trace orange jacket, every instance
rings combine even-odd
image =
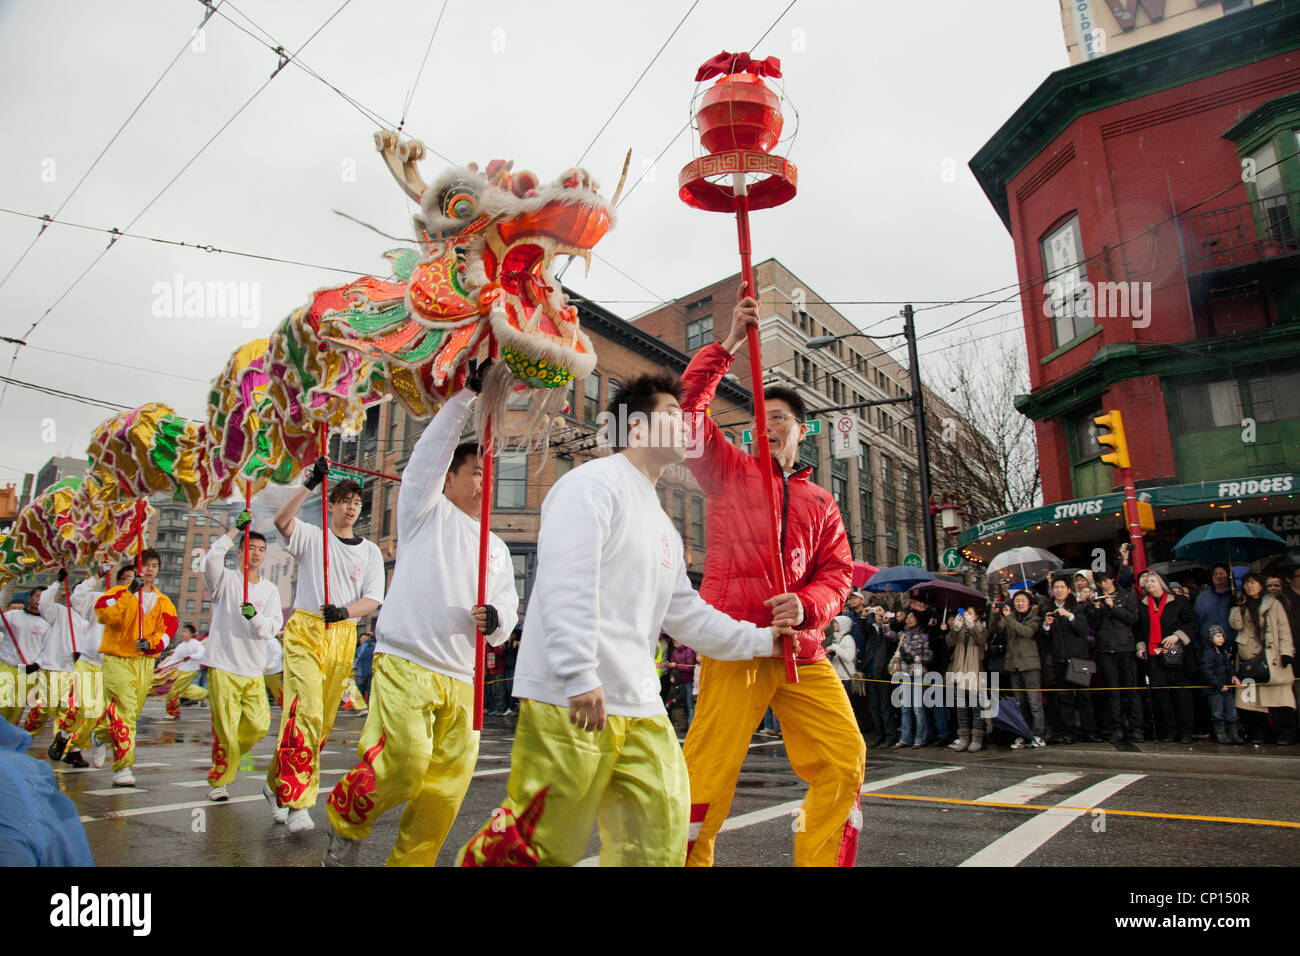
[[[127,585],[118,585],[103,593],[94,604],[97,617],[104,626],[104,634],[100,646],[100,653],[125,658],[142,656],[137,646],[140,635],[139,615],[140,605],[137,595],[131,594]],[[178,619],[174,605],[166,595],[155,589],[157,600],[144,619],[143,634],[151,646],[147,656],[157,656],[167,647],[178,626]]]

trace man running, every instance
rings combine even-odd
[[[687,637],[695,648],[725,660],[779,654],[782,630],[737,621],[707,605],[691,586],[685,570],[682,540],[656,498],[655,486],[666,468],[684,458],[678,382],[663,374],[630,380],[612,397],[606,420],[613,419],[612,443],[617,452],[574,469],[557,482],[543,503],[538,546],[538,573],[514,676],[514,695],[521,699],[505,802],[460,853],[461,865],[573,865],[587,848],[593,825],[599,821],[602,865],[681,866],[685,859],[690,798],[685,765],[674,729],[665,711],[653,657],[660,630]]]
[[[7,608],[0,616],[0,625],[4,625],[0,637],[0,716],[16,727],[26,706],[30,688],[39,687],[40,657],[43,651],[49,625],[39,614],[40,587],[32,590],[21,600],[10,600],[14,585],[8,584],[0,593],[0,607]],[[36,706],[40,707],[38,695]]]
[[[260,577],[259,569],[266,556],[266,537],[251,529],[252,514],[243,510],[230,530],[213,543],[201,565],[212,608],[212,619],[203,659],[208,669],[209,701],[213,735],[212,766],[207,777],[209,785],[208,800],[227,801],[227,786],[235,777],[242,754],[247,754],[268,732],[270,715],[263,673],[266,667],[267,645],[284,624],[278,589],[274,583]],[[248,552],[247,602],[244,598],[244,573],[225,568],[224,561],[241,531],[246,535]]]
[[[479,733],[473,729],[476,627],[493,647],[504,643],[516,624],[518,599],[508,547],[496,534],[489,534],[487,606],[475,607],[483,468],[474,443],[456,444],[472,411],[482,368],[442,407],[417,443],[404,470],[397,503],[398,556],[388,597],[377,622],[368,715],[358,746],[359,764],[337,784],[326,805],[331,827],[325,865],[355,865],[358,850],[383,812],[406,802],[388,866],[433,866],[468,788],[478,755]]]
[[[363,504],[359,483],[347,478],[329,488],[329,604],[324,603],[323,530],[294,518],[310,493],[327,477],[328,463],[321,456],[303,485],[287,500],[274,517],[275,525],[298,564],[294,611],[284,629],[284,699],[288,707],[282,712],[278,743],[262,795],[272,804],[275,822],[288,823],[291,832],[298,833],[315,828],[309,810],[315,803],[318,789],[320,748],[332,729],[341,697],[343,681],[350,676],[356,641],[356,621],[378,610],[384,599],[384,567],[382,553],[373,542],[352,534]]]
[[[809,786],[794,839],[795,866],[853,866],[861,824],[858,796],[865,767],[865,746],[843,688],[821,645],[822,629],[838,614],[851,587],[851,553],[841,515],[831,494],[808,480],[812,469],[798,465],[798,445],[806,434],[804,402],[795,391],[777,386],[764,389],[770,449],[755,457],[732,445],[705,412],[750,327],[758,324],[758,302],[738,294],[730,332],[723,343],[707,345],[694,356],[683,377],[683,411],[690,417],[703,453],[686,462],[710,500],[705,570],[700,593],[705,600],[740,619],[766,624],[776,615],[788,615],[799,633],[795,643],[799,683],[788,683],[780,660],[724,661],[705,655],[700,676],[701,696],[683,749],[690,774],[693,840],[687,865],[712,865],[715,838],[727,815],[752,735],[770,706],[780,723],[792,768]],[[775,598],[763,481],[775,483],[780,517],[780,548],[788,594]],[[690,631],[673,632],[689,644]]]
[[[102,668],[106,703],[104,717],[94,734],[97,745],[111,740],[114,754],[112,786],[133,787],[135,782],[131,768],[135,762],[136,725],[151,687],[157,659],[175,633],[179,623],[172,601],[153,585],[162,562],[159,553],[150,547],[140,555],[140,572],[125,586],[116,586],[103,593],[95,602],[94,609],[104,627],[104,635],[100,649],[104,657]]]
[[[59,726],[67,721],[69,713],[74,707],[74,671],[80,655],[76,642],[85,640],[86,621],[55,598],[64,598],[63,590],[67,575],[67,570],[60,568],[56,585],[41,592],[38,602],[39,613],[49,626],[45,643],[38,661],[40,668],[40,703],[29,714],[23,727],[35,738],[46,722],[52,717],[56,718],[55,729],[57,735]]]

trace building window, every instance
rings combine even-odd
[[[686,531],[686,509],[685,494],[680,491],[673,491],[673,498],[672,521],[680,536],[685,537]]]
[[[388,498],[386,486],[380,486],[377,492],[379,502],[378,507],[381,516],[381,537],[388,537],[391,532],[391,526],[390,511],[388,507]]]
[[[666,513],[667,507],[666,489],[662,485],[658,485],[656,488],[661,507]]]
[[[896,527],[892,524],[887,527],[886,534],[886,560],[888,566],[899,566],[899,540]]]
[[[514,576],[514,580],[521,607],[526,603],[531,591],[535,570],[536,552],[531,551],[519,553],[512,553],[511,558]]]
[[[1234,378],[1223,381],[1188,385],[1177,388],[1178,406],[1182,431],[1187,432],[1204,431],[1222,427],[1240,427],[1243,416],[1241,397],[1238,383]]]
[[[686,351],[692,351],[705,345],[710,341],[713,333],[713,317],[709,315],[688,323],[686,327]]]
[[[574,461],[572,457],[568,455],[557,455],[556,460],[556,468],[555,477],[557,481],[574,468]]]
[[[869,489],[864,488],[860,490],[860,506],[863,538],[874,539],[875,533],[875,522],[873,494]]]
[[[496,486],[495,507],[503,509],[524,509],[527,504],[527,455],[518,452],[499,455],[496,464]]]
[[[808,466],[812,468],[810,479],[814,484],[819,484],[819,451],[815,440],[801,444],[799,450],[799,460],[798,467]]]
[[[187,589],[185,589],[189,592],[193,592],[198,590],[198,580],[195,578],[190,578]]]
[[[887,496],[892,499],[894,496],[894,484],[893,465],[889,456],[882,454],[880,457],[880,466],[881,484]]]
[[[914,554],[920,554],[919,540],[915,534],[909,531],[907,535],[907,538],[909,553]]]
[[[1061,226],[1047,235],[1041,242],[1044,270],[1047,279],[1044,290],[1051,313],[1054,345],[1059,347],[1073,340],[1094,326],[1093,307],[1088,288],[1079,223],[1077,213]]]
[[[383,450],[385,453],[393,451],[398,440],[399,431],[398,427],[401,421],[401,409],[395,401],[389,404],[388,415],[387,446]]]
[[[847,510],[847,478],[832,475],[831,484],[832,494],[843,515]]]
[[[705,545],[705,512],[703,499],[694,495],[691,500],[691,544],[695,547],[703,549]]]
[[[195,601],[191,599],[186,601],[186,613],[190,614],[194,613],[195,607]]]
[[[1093,419],[1103,413],[1099,405],[1082,412],[1077,412],[1066,418],[1067,443],[1072,469],[1072,483],[1074,496],[1078,498],[1104,495],[1111,491],[1112,475],[1110,466],[1101,460],[1101,455],[1110,451],[1097,443],[1096,438],[1098,430]]]
[[[600,373],[593,371],[584,379],[584,394],[583,421],[591,425],[595,425],[600,411]]]

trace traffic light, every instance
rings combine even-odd
[[[1113,451],[1100,457],[1102,461],[1116,468],[1127,469],[1131,467],[1121,413],[1117,410],[1112,410],[1093,419],[1096,425],[1110,429],[1109,433],[1098,434],[1096,438],[1097,444],[1110,446]]]

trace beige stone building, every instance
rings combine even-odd
[[[1059,0],[1063,30],[1071,66],[1184,30],[1266,2],[1271,0]]]

